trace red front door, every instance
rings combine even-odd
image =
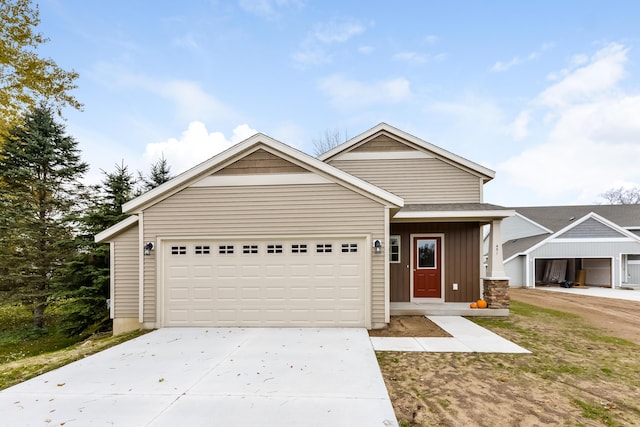
[[[413,251],[414,255],[413,264],[413,298],[441,298],[441,237],[413,237]]]

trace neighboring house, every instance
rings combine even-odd
[[[111,313],[116,333],[140,327],[152,328],[176,326],[347,326],[373,328],[384,327],[397,304],[410,304],[420,307],[450,307],[453,312],[484,294],[496,315],[509,311],[500,245],[490,254],[488,275],[481,280],[481,228],[490,223],[492,240],[500,242],[500,222],[514,211],[483,203],[483,185],[494,177],[495,172],[383,123],[317,158],[312,157],[259,133],[124,205],[123,210],[132,216],[96,236],[96,241],[111,243]]]
[[[640,205],[588,205],[577,206],[516,207],[516,215],[503,221],[502,228],[503,248],[506,275],[510,278],[510,285],[516,287],[534,287],[538,284],[570,281],[585,285],[620,287],[640,287]]]

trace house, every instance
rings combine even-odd
[[[515,207],[516,214],[502,222],[503,249],[506,275],[510,277],[510,285],[516,287],[533,287],[537,285],[569,281],[584,285],[603,286],[616,288],[625,287],[640,287],[640,205],[587,205],[575,206]]]
[[[494,177],[495,172],[384,123],[315,158],[262,134],[255,135],[122,206],[130,217],[97,235],[95,240],[111,244],[111,311],[115,334],[139,327],[205,326],[352,327],[383,328],[392,313],[411,307],[443,309],[453,313],[484,295],[493,310],[483,310],[497,315],[508,313],[507,281],[503,269],[501,245],[490,253],[488,274],[481,279],[481,228],[489,223],[492,242],[500,242],[500,222],[514,211],[483,203],[483,185]]]

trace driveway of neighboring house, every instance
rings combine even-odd
[[[565,288],[557,286],[550,286],[548,287],[536,287],[536,289],[547,291],[550,291],[580,295],[597,297],[606,298],[619,299],[631,301],[636,301],[640,302],[640,290],[622,289],[617,289],[593,286],[580,288]]]
[[[155,331],[0,392],[0,424],[10,426],[214,426],[397,426],[392,406],[366,329],[172,328]]]

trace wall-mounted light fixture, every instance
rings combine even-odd
[[[146,255],[150,255],[152,249],[153,250],[154,248],[154,243],[152,242],[147,242],[144,247],[144,254]]]
[[[378,254],[382,252],[382,244],[380,240],[375,240],[374,245],[373,245],[375,253],[379,253]]]

